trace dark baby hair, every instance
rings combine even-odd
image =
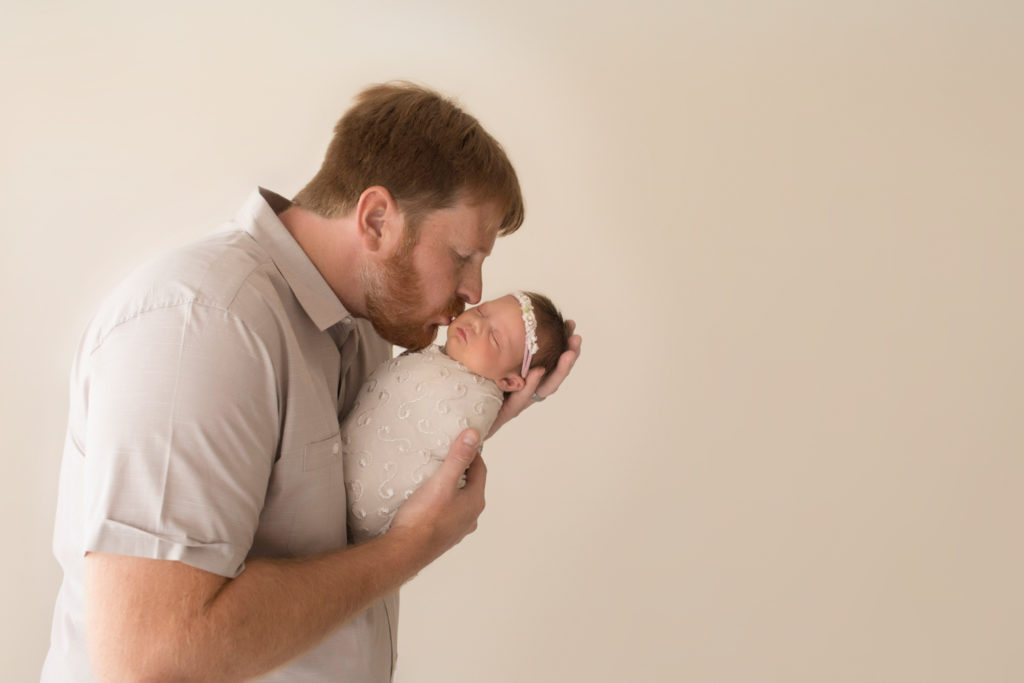
[[[541,294],[527,291],[523,292],[531,299],[537,323],[537,339],[539,350],[531,359],[530,367],[543,367],[546,375],[550,373],[556,368],[559,359],[564,351],[568,350],[568,342],[571,332],[561,313],[549,298]]]

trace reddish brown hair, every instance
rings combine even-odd
[[[501,220],[497,234],[508,235],[518,229],[524,220],[524,207],[517,176],[501,145],[485,131],[476,119],[436,92],[410,83],[394,82],[369,87],[358,95],[354,104],[339,121],[319,172],[295,198],[295,203],[327,218],[342,216],[354,209],[361,193],[370,186],[380,185],[388,189],[406,217],[406,225],[414,231],[420,220],[431,211],[451,207],[462,198],[470,203],[496,202]]]

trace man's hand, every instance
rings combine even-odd
[[[507,396],[487,436],[488,439],[503,425],[519,414],[533,403],[545,399],[556,391],[569,374],[581,352],[582,336],[572,333],[568,341],[568,349],[562,354],[556,367],[551,374],[545,377],[543,368],[534,368],[529,371],[523,388]],[[573,320],[566,322],[574,333],[576,325]]]
[[[477,520],[484,508],[484,491],[486,479],[486,467],[479,453],[480,436],[474,429],[466,429],[456,439],[442,465],[399,509],[387,535],[402,534],[417,540],[426,555],[419,559],[425,564],[432,561],[459,542],[477,528]],[[459,489],[459,482],[465,472],[466,486]]]

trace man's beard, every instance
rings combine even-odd
[[[368,317],[378,334],[390,343],[412,350],[418,350],[427,346],[436,338],[437,326],[428,325],[429,321],[442,315],[453,317],[459,315],[465,308],[465,303],[455,296],[444,309],[421,320],[416,320],[417,311],[422,308],[424,299],[422,282],[414,269],[412,255],[415,242],[405,244],[378,269],[371,270],[372,265],[363,270],[362,275]]]

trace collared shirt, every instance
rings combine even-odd
[[[263,189],[254,192],[234,221],[202,240],[158,258],[133,274],[107,298],[85,332],[72,367],[69,421],[61,470],[54,551],[65,573],[53,620],[51,648],[43,668],[43,681],[91,681],[84,631],[83,558],[90,551],[177,561],[229,578],[243,573],[247,557],[304,557],[346,546],[346,504],[339,427],[366,375],[391,355],[391,348],[366,321],[351,316],[277,216],[289,202]],[[398,595],[374,605],[302,658],[264,678],[268,681],[388,681],[392,673]]]

